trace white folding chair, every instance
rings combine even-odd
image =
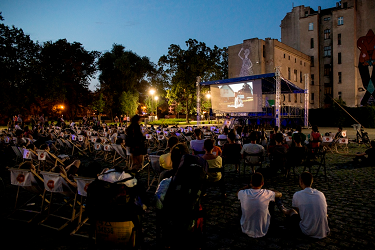
[[[44,190],[45,198],[48,191],[49,195],[50,193],[48,208],[48,212],[45,218],[39,222],[39,225],[45,226],[59,231],[67,226],[77,218],[80,215],[76,213],[76,206],[77,192],[75,188],[71,187],[59,173],[41,171],[41,175],[43,175],[45,192]],[[56,221],[52,224],[47,224],[47,221],[52,217],[61,219],[64,223],[60,226],[56,226]],[[53,200],[54,194],[61,195],[60,199]],[[51,211],[52,204],[57,206],[56,210]],[[66,211],[63,211],[66,207],[70,216],[66,218]]]
[[[9,214],[7,218],[13,220],[25,221],[29,223],[33,220],[40,214],[41,214],[43,210],[44,194],[42,187],[38,183],[36,179],[37,177],[43,183],[43,179],[33,170],[13,168],[9,168],[11,176],[11,184],[17,186],[17,190],[15,202],[13,211]],[[34,194],[34,195],[20,206],[17,206],[19,200],[19,196],[20,188],[22,188]],[[29,219],[23,219],[17,217],[12,216],[19,212],[24,212],[29,213],[34,215]]]
[[[113,144],[112,147],[114,149],[115,153],[113,159],[113,166],[116,166],[123,162],[125,162],[125,166],[128,160],[126,155],[123,150],[123,148],[119,145]],[[119,157],[116,158],[117,154]]]
[[[159,174],[160,176],[161,171],[160,162],[159,164],[160,155],[148,155],[149,161],[150,163],[148,167],[148,187],[147,191],[152,187],[154,182],[156,181],[158,185]],[[150,182],[151,169],[153,173],[153,177],[151,181]],[[154,185],[156,188],[157,186],[156,184],[156,186]]]
[[[82,177],[74,177],[75,180],[77,184],[77,192],[79,196],[80,194],[80,202],[78,216],[78,222],[77,227],[69,234],[72,235],[80,236],[84,237],[88,237],[87,235],[77,234],[77,231],[84,225],[86,225],[91,226],[86,222],[90,219],[88,217],[84,218],[83,219],[83,214],[85,207],[83,200],[87,195],[87,189],[89,184],[95,180],[94,178]]]

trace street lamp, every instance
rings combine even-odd
[[[154,99],[156,102],[155,111],[155,115],[157,118],[157,102],[159,98],[158,96],[155,96]]]
[[[153,103],[154,95],[156,91],[154,89],[150,89],[149,92],[152,97],[151,102],[151,114],[153,111],[153,105],[154,107]]]

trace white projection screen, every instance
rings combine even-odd
[[[236,83],[220,84],[214,85],[210,85],[211,96],[212,108],[216,113],[221,112],[225,113],[242,112],[262,112],[262,90],[261,79],[256,80]]]

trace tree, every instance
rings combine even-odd
[[[32,87],[35,74],[34,67],[38,62],[38,54],[40,49],[39,45],[31,40],[29,35],[25,35],[22,29],[7,26],[0,22],[0,70],[1,74],[0,81],[0,114],[11,116],[17,113],[27,112],[32,102],[33,91]],[[3,18],[0,11],[0,19],[2,22]]]
[[[101,113],[103,113],[105,105],[105,101],[103,99],[103,95],[101,92],[98,99],[94,100],[91,106],[91,107],[93,110],[97,110],[99,119],[100,120]]]
[[[139,104],[138,102],[139,98],[139,94],[137,92],[129,91],[123,91],[121,95],[119,101],[120,105],[120,110],[122,114],[127,114],[127,116],[133,116],[137,113],[137,109]]]
[[[175,101],[178,103],[185,103],[186,119],[188,123],[188,114],[191,113],[191,104],[196,98],[196,77],[200,75],[202,81],[206,81],[218,79],[227,78],[228,74],[227,62],[228,58],[226,47],[221,49],[216,46],[212,49],[206,46],[206,44],[190,38],[186,43],[187,49],[185,50],[181,49],[179,45],[171,44],[167,55],[163,55],[159,60],[158,64],[166,79],[167,98],[169,99],[169,103],[173,103]]]
[[[124,46],[120,45],[114,44],[111,51],[103,54],[98,61],[98,67],[101,72],[99,78],[101,89],[106,99],[107,107],[110,112],[118,113],[120,109],[117,103],[123,93],[124,92],[129,93],[129,91],[134,91],[139,93],[143,96],[146,92],[153,76],[156,72],[154,64],[150,61],[148,57],[141,57],[131,51],[126,51]]]
[[[40,57],[40,69],[41,73],[40,78],[40,84],[33,89],[39,94],[35,97],[44,97],[54,105],[58,103],[63,103],[67,108],[68,115],[73,119],[77,114],[87,108],[91,102],[90,93],[88,88],[90,81],[94,76],[96,72],[96,59],[99,57],[100,53],[96,51],[88,51],[78,42],[69,43],[66,39],[61,39],[55,42],[45,42],[41,50]]]

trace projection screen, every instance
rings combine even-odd
[[[224,84],[210,85],[211,96],[212,108],[216,113],[223,112],[221,113],[244,112],[262,112],[262,89],[261,80],[260,79],[256,80],[236,83]]]

